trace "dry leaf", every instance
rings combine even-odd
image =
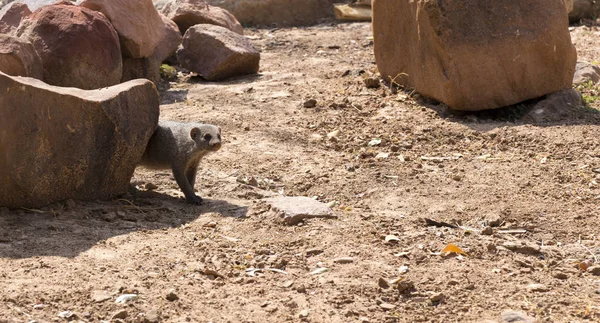
[[[450,243],[441,251],[442,253],[447,252],[451,252],[464,255],[467,256],[467,253],[466,253],[460,248],[454,244],[452,243]]]

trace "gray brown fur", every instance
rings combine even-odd
[[[151,138],[145,152],[139,165],[151,169],[171,169],[177,183],[184,194],[187,202],[194,204],[202,204],[202,198],[195,194],[194,188],[197,170],[200,160],[209,153],[219,150],[221,146],[221,131],[219,127],[210,124],[190,123],[182,123],[171,121],[159,121],[158,127]]]

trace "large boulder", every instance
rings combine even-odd
[[[569,14],[569,20],[572,24],[578,22],[583,19],[589,19],[594,18],[600,16],[600,1],[594,0],[573,0],[573,5],[572,10]]]
[[[260,54],[246,38],[225,28],[213,25],[202,24],[196,25],[188,29],[183,38],[183,47],[177,51],[177,57],[181,65],[187,69],[201,75],[204,79],[213,81],[222,80],[233,76],[257,73],[259,71]]]
[[[338,0],[235,0],[208,0],[209,4],[221,7],[229,11],[244,25],[271,26],[287,27],[292,26],[303,26],[316,24],[326,19],[333,17],[332,4],[339,2],[347,2]]]
[[[571,87],[576,61],[576,52],[569,35],[566,9],[562,0],[535,0],[523,1],[503,0],[451,0],[442,2],[430,0],[408,1],[386,0],[373,0],[373,26],[376,63],[383,78],[408,87],[444,103],[455,110],[484,110],[510,105]]]
[[[26,4],[19,2],[12,2],[0,9],[0,34],[9,34],[13,32],[17,29],[20,24],[21,20],[32,13]]]
[[[210,24],[224,27],[239,34],[243,34],[243,28],[236,18],[226,10],[219,7],[208,5],[205,0],[172,0],[164,5],[162,12],[165,16],[174,21],[178,26],[183,35],[191,26],[199,24]]]
[[[34,78],[41,79],[43,75],[42,63],[40,58],[32,44],[19,38],[7,35],[0,35],[0,70],[8,75],[32,77]]]
[[[175,54],[179,46],[182,42],[182,37],[177,25],[171,20],[162,15],[161,15],[165,28],[165,37],[161,40],[151,56],[147,58],[123,58],[123,69],[122,82],[139,78],[145,78],[157,83],[160,79],[160,66],[165,60]]]
[[[98,90],[84,90],[51,86],[33,78],[13,77],[0,72],[0,155],[0,206],[13,208],[24,207],[33,208],[68,199],[85,200],[110,199],[126,193],[133,173],[158,122],[159,110],[159,98],[155,86],[147,80],[137,80]]]
[[[106,17],[98,12],[66,2],[43,7],[35,11],[24,20],[17,31],[17,35],[33,43],[42,60],[44,71],[43,80],[49,84],[68,87],[77,87],[83,89],[94,89],[114,85],[120,82],[122,71],[122,61],[118,35]]]
[[[102,12],[109,20],[119,35],[121,42],[121,49],[125,57],[139,58],[151,56],[153,52],[165,35],[165,30],[163,20],[154,6],[151,0],[113,0],[109,1],[99,0],[85,0],[79,5],[81,6]]]

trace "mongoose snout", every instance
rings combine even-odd
[[[187,202],[194,204],[202,204],[202,198],[196,195],[194,191],[195,180],[198,166],[201,159],[208,154],[219,150],[222,146],[221,129],[215,125],[195,123],[184,123],[169,121],[160,121],[156,130],[150,140],[141,161],[138,165],[153,169],[171,169],[178,185],[184,194]]]

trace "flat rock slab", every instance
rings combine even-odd
[[[149,80],[137,80],[98,90],[85,90],[52,86],[33,78],[10,76],[0,72],[0,150],[0,206],[12,208],[35,208],[70,199],[77,200],[102,200],[115,198],[127,192],[132,175],[158,123],[159,109],[158,91]]]
[[[294,225],[306,219],[315,218],[337,218],[329,207],[325,204],[307,197],[290,197],[281,196],[277,197],[264,199],[270,206],[271,210],[279,214],[288,225]]]

